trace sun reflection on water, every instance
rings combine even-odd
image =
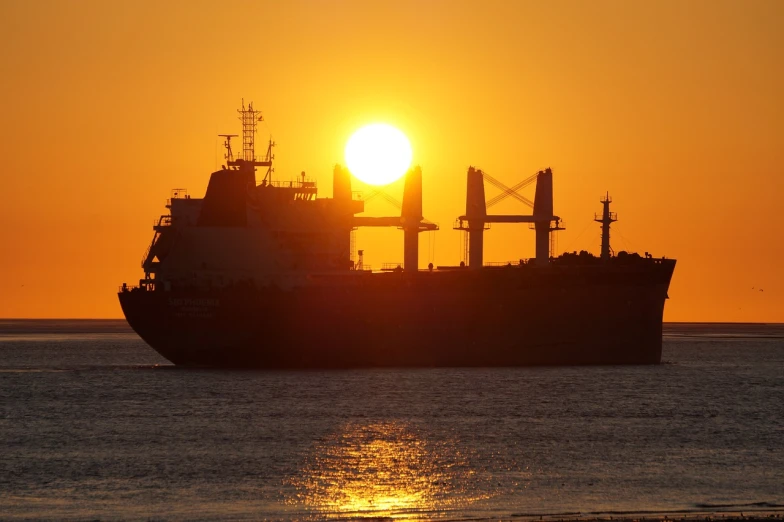
[[[314,446],[299,475],[293,482],[297,492],[296,502],[301,504],[309,511],[322,517],[357,517],[361,516],[409,518],[426,513],[433,514],[461,507],[476,500],[468,495],[467,483],[473,473],[453,446],[426,442],[412,427],[395,422],[382,422],[370,424],[349,424],[342,430],[320,441]]]

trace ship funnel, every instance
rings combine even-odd
[[[553,217],[553,181],[551,168],[539,172],[537,177],[533,213],[535,220],[535,240],[536,260],[537,264],[544,265],[548,264],[550,252],[549,238],[550,230],[550,221]]]
[[[335,165],[333,172],[333,199],[342,202],[350,202],[352,197],[350,173],[347,169],[345,169],[340,165]]]
[[[420,224],[423,218],[422,213],[422,174],[420,166],[415,166],[406,173],[404,193],[401,212],[401,221],[404,234],[404,271],[414,271],[418,271],[418,236],[420,229]]]
[[[353,207],[350,172],[345,168],[338,164],[336,164],[333,170],[333,198],[337,212],[336,214],[337,218],[335,225],[345,231],[341,236],[342,250],[345,254],[345,258],[350,262],[353,250],[353,244],[354,236],[352,232],[352,221],[355,211],[360,210]]]

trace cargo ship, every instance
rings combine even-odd
[[[418,166],[407,171],[400,216],[363,217],[365,201],[351,190],[351,173],[341,165],[334,166],[332,198],[318,198],[316,182],[302,174],[292,181],[273,180],[273,141],[261,157],[255,154],[256,126],[261,113],[245,103],[238,112],[242,123],[242,151],[235,158],[229,133],[225,135],[226,165],[211,174],[204,198],[191,197],[183,190],[175,190],[166,205],[168,212],[155,222],[153,239],[141,262],[144,275],[136,286],[123,283],[117,294],[127,321],[145,342],[175,365],[236,368],[476,367],[489,366],[657,364],[661,362],[663,311],[676,260],[615,251],[610,246],[610,227],[617,217],[611,210],[609,194],[601,200],[603,213],[594,216],[603,231],[600,255],[583,252],[552,256],[551,235],[562,226],[553,209],[553,171],[547,168],[502,193],[530,202],[531,215],[489,215],[484,187],[485,179],[499,187],[499,182],[473,166],[467,169],[466,212],[456,219],[454,228],[465,234],[465,259],[456,265],[419,268],[419,233],[439,228],[422,216],[422,171]],[[536,257],[503,264],[483,263],[483,237],[491,223],[522,223],[534,229]],[[352,231],[360,227],[391,227],[403,230],[404,263],[374,271],[362,263],[362,250],[354,252]],[[515,195],[517,186],[536,183],[534,201]]]

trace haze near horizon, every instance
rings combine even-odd
[[[369,123],[384,122],[399,128],[411,141],[414,163],[423,167],[425,217],[440,224],[442,231],[420,237],[420,265],[459,263],[461,238],[450,226],[465,209],[465,172],[473,164],[510,186],[548,166],[555,175],[555,210],[568,228],[558,235],[557,251],[599,251],[598,198],[608,190],[620,221],[613,226],[613,248],[679,259],[665,311],[665,321],[723,321],[784,322],[782,170],[784,163],[784,2],[627,2],[388,2],[241,2],[225,5],[202,2],[0,2],[2,96],[4,169],[0,177],[0,317],[122,317],[115,292],[119,284],[141,278],[140,260],[172,188],[186,187],[195,198],[203,194],[210,173],[223,162],[218,133],[239,133],[236,111],[242,98],[264,112],[258,141],[276,140],[275,177],[294,180],[302,170],[318,181],[320,197],[331,197],[332,172],[353,132]],[[485,261],[506,261],[533,256],[533,233],[525,227],[497,225],[485,235]],[[368,265],[402,261],[402,234],[396,230],[360,230],[357,237]],[[367,205],[366,215],[388,215],[398,210],[376,201]],[[508,200],[492,209],[500,214],[529,211]],[[400,200],[402,181],[385,189]],[[354,190],[371,190],[354,179]]]

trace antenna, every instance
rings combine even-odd
[[[255,162],[255,136],[258,121],[264,121],[260,111],[254,110],[252,102],[250,102],[246,109],[243,98],[242,103],[242,108],[238,110],[239,118],[242,123],[243,131],[243,152],[242,159],[247,162]]]
[[[270,139],[266,155],[261,161],[257,160],[255,153],[255,136],[257,128],[257,121],[264,121],[261,112],[254,109],[252,102],[246,106],[243,98],[242,103],[242,108],[238,110],[240,120],[242,124],[243,150],[240,158],[234,159],[230,146],[230,137],[235,137],[238,135],[219,135],[227,138],[225,145],[227,149],[227,165],[234,167],[238,167],[242,169],[250,167],[254,172],[256,166],[266,166],[268,169],[264,179],[270,178],[273,171],[272,164],[274,157],[272,150],[276,144]]]
[[[239,136],[235,134],[220,134],[217,136],[225,138],[224,145],[226,149],[226,153],[224,156],[228,163],[234,162],[234,158],[231,146],[231,138]]]
[[[274,158],[273,149],[276,145],[274,141],[270,138],[268,144],[268,148],[264,160],[260,162],[257,162],[258,165],[267,166],[268,168],[263,180],[272,181],[271,175],[274,170],[272,166],[272,161]],[[304,171],[303,174],[303,183],[304,181]]]

